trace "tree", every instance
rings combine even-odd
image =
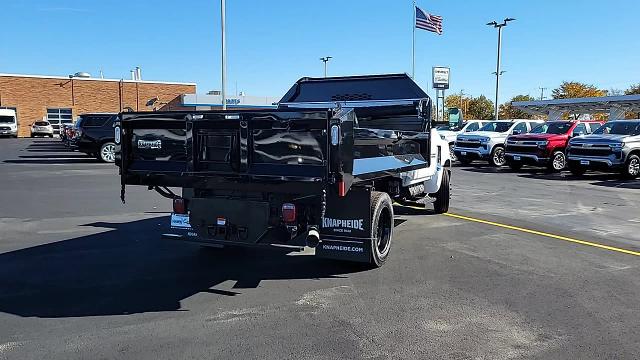
[[[561,84],[559,88],[553,90],[552,95],[554,99],[582,98],[585,97],[598,97],[607,95],[607,91],[599,89],[593,85],[586,84],[578,82],[566,82],[566,81]]]
[[[628,89],[625,91],[625,95],[640,95],[640,83],[633,85]]]
[[[466,116],[467,120],[468,119],[489,120],[494,118],[494,103],[483,95],[479,96],[480,97],[470,99],[468,107],[468,112]]]
[[[499,110],[499,114],[501,119],[531,119],[532,115],[521,110],[514,108],[512,105],[513,102],[528,101],[533,101],[536,99],[529,95],[517,95],[508,102],[500,105]]]

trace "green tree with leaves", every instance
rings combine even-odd
[[[508,102],[500,105],[499,110],[499,114],[501,119],[531,119],[532,115],[521,110],[514,108],[512,105],[513,102],[529,101],[533,101],[536,99],[529,95],[516,95]]]
[[[554,99],[562,99],[577,98],[594,97],[607,96],[607,90],[602,90],[593,85],[577,82],[569,82],[565,81],[557,88],[552,91],[552,95]]]
[[[485,96],[482,95],[478,97],[473,98],[469,101],[468,108],[468,112],[466,116],[467,119],[490,120],[494,118],[494,103]]]

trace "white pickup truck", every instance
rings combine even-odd
[[[463,164],[468,165],[474,160],[487,160],[490,165],[498,167],[506,164],[505,151],[505,144],[506,138],[510,135],[515,135],[529,132],[534,127],[543,122],[542,120],[501,120],[497,121],[492,121],[487,123],[477,131],[465,133],[458,135],[456,141],[454,149],[454,153],[458,161]]]
[[[438,129],[438,132],[442,140],[445,140],[449,145],[450,154],[452,162],[457,160],[454,153],[454,148],[457,136],[460,134],[464,133],[477,131],[489,121],[483,120],[469,120],[459,125],[457,124],[451,125],[448,127]]]

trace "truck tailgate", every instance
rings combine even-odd
[[[328,130],[330,115],[328,111],[311,111],[307,112],[281,111],[260,112],[256,111],[225,112],[125,113],[121,115],[120,130],[120,164],[123,184],[139,185],[191,187],[203,182],[215,182],[215,178],[256,179],[285,181],[290,180],[319,182],[327,178],[328,172]]]

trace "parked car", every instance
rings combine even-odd
[[[619,172],[624,178],[637,178],[640,174],[640,120],[618,120],[608,122],[589,135],[576,137],[570,140],[567,151],[570,171],[575,175],[581,175],[590,170],[598,170],[610,172]]]
[[[18,135],[18,129],[16,111],[11,109],[0,109],[0,135],[4,136],[17,137]]]
[[[48,121],[40,120],[42,121],[37,121],[32,124],[31,127],[31,131],[30,135],[32,138],[38,136],[43,136],[53,137],[53,128],[49,122]]]
[[[71,148],[95,157],[104,162],[115,162],[115,144],[113,124],[118,114],[106,113],[97,113],[95,114],[86,114],[80,115],[76,123],[74,138],[70,142]]]
[[[574,137],[590,134],[601,126],[604,123],[600,121],[551,121],[537,126],[527,134],[513,135],[508,137],[506,143],[506,161],[510,168],[514,170],[520,170],[523,165],[527,165],[547,167],[551,171],[561,171],[566,167],[567,161],[565,152],[570,139]]]
[[[452,161],[456,161],[454,150],[456,139],[459,134],[476,131],[486,124],[489,121],[475,120],[470,120],[461,124],[461,127],[457,124],[450,126],[443,126],[437,128],[439,134],[442,139],[448,142]]]
[[[543,122],[540,120],[501,120],[489,122],[482,127],[478,131],[461,134],[457,136],[454,153],[460,163],[467,165],[476,160],[484,160],[488,161],[490,165],[498,167],[506,164],[505,151],[505,140],[510,135],[514,135],[528,132],[534,127]]]

